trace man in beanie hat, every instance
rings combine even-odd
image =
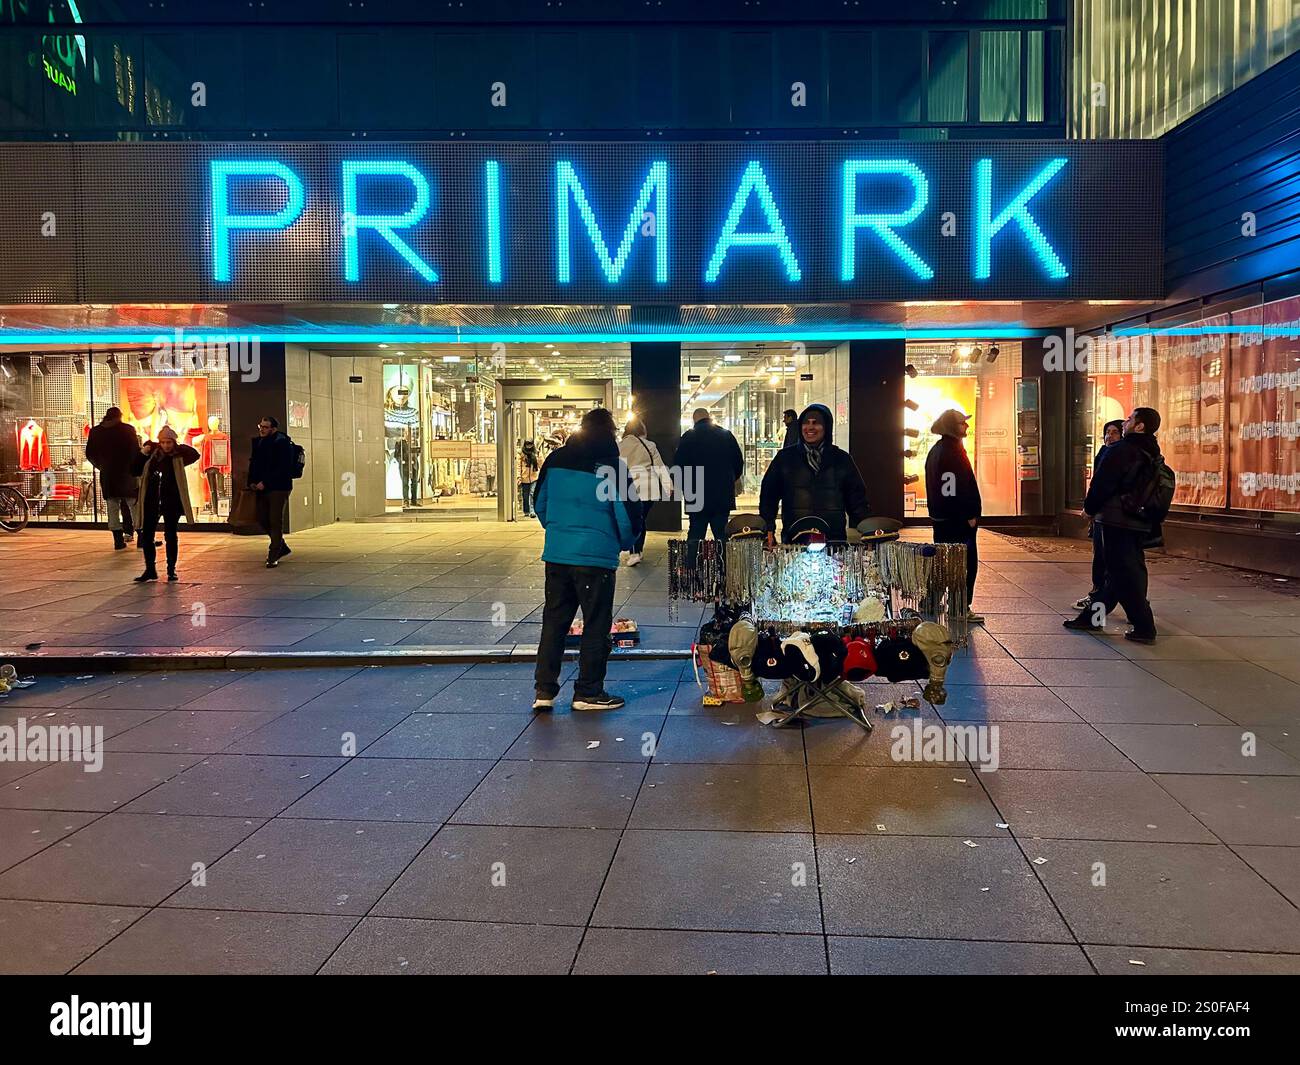
[[[778,507],[781,513],[783,542],[791,542],[791,526],[803,518],[816,517],[827,524],[829,541],[847,540],[846,514],[855,526],[870,514],[863,477],[848,453],[832,444],[833,418],[829,408],[821,404],[811,404],[799,417],[800,439],[798,445],[785,448],[778,452],[765,474],[760,488],[760,513],[770,530],[775,529]],[[774,533],[768,531],[768,543],[774,543]]]
[[[967,546],[967,578],[968,604],[972,603],[978,566],[977,529],[982,512],[981,496],[972,465],[962,442],[969,432],[969,417],[959,410],[950,409],[943,412],[932,425],[931,432],[940,437],[929,452],[926,462],[926,500],[932,522],[935,543],[959,543]],[[982,623],[984,619],[968,608],[968,624]]]

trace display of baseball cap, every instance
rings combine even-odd
[[[897,519],[886,516],[869,516],[858,523],[856,527],[865,542],[881,542],[897,540],[903,523]]]
[[[845,645],[839,637],[829,632],[819,631],[811,634],[811,642],[818,659],[821,680],[826,681],[836,679],[842,675],[846,654]]]
[[[879,622],[884,620],[886,616],[885,604],[880,599],[868,596],[855,608],[853,615],[853,621],[862,624],[870,624]]]
[[[781,646],[789,671],[789,675],[808,682],[816,682],[820,675],[820,664],[809,633],[798,631],[781,640]]]
[[[756,677],[781,680],[792,675],[786,660],[779,638],[773,631],[758,633],[753,659],[752,668]]]
[[[909,638],[887,638],[878,642],[874,650],[874,655],[877,665],[876,673],[895,683],[908,680],[926,680],[929,676],[929,666],[924,654]]]
[[[850,681],[863,681],[877,672],[877,663],[871,643],[863,638],[844,637],[845,659],[842,674]]]
[[[745,513],[733,515],[728,521],[726,528],[728,539],[745,539],[765,536],[768,530],[766,521],[758,514]]]

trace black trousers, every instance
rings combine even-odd
[[[729,511],[714,511],[702,510],[688,515],[688,540],[704,540],[707,529],[712,529],[714,539],[720,542],[725,542],[727,538],[726,528],[729,517]]]
[[[269,537],[268,557],[274,558],[278,556],[285,545],[283,533],[284,529],[284,514],[289,492],[281,490],[265,490],[256,492],[256,509],[258,524]]]
[[[945,519],[933,521],[934,543],[959,543],[967,545],[967,580],[968,602],[972,602],[978,570],[977,527],[973,527],[964,519]]]
[[[402,475],[403,502],[410,505],[417,504],[420,499],[420,481],[418,464],[411,464]]]
[[[1100,592],[1106,582],[1106,566],[1101,534],[1102,525],[1094,520],[1092,523],[1090,536],[1092,541],[1093,550],[1091,576],[1091,589],[1094,594]]]
[[[522,509],[524,516],[530,516],[532,512],[532,496],[535,482],[520,482],[519,487]]]
[[[1099,524],[1105,567],[1105,582],[1097,600],[1103,604],[1107,613],[1112,613],[1117,605],[1122,606],[1127,617],[1136,632],[1145,636],[1154,636],[1156,632],[1152,611],[1147,598],[1148,578],[1143,545],[1149,533]]]
[[[174,570],[178,559],[178,529],[181,516],[180,512],[160,512],[146,504],[142,525],[139,531],[141,548],[147,572],[156,569],[156,549],[154,545],[154,539],[160,520],[163,525],[167,567],[169,571]]]
[[[567,633],[579,608],[582,612],[584,627],[579,650],[579,674],[574,687],[575,697],[594,696],[603,691],[607,662],[612,646],[610,630],[612,624],[616,571],[601,568],[583,567],[547,562],[545,566],[545,604],[535,672],[535,688],[538,694],[553,697],[559,692],[559,678]]]

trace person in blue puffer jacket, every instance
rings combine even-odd
[[[614,418],[607,409],[596,408],[584,414],[580,431],[547,457],[537,479],[533,508],[544,531],[545,599],[535,674],[534,711],[552,710],[559,691],[559,678],[566,635],[580,607],[584,623],[572,706],[574,710],[618,709],[625,701],[604,691],[619,552],[632,549],[643,521],[642,509],[617,447]]]

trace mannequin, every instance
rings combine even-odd
[[[210,512],[216,514],[220,497],[224,494],[224,479],[231,471],[231,454],[228,434],[220,430],[220,416],[212,415],[207,420],[207,432],[194,440],[193,445],[200,453],[200,469],[206,480],[207,505]]]

